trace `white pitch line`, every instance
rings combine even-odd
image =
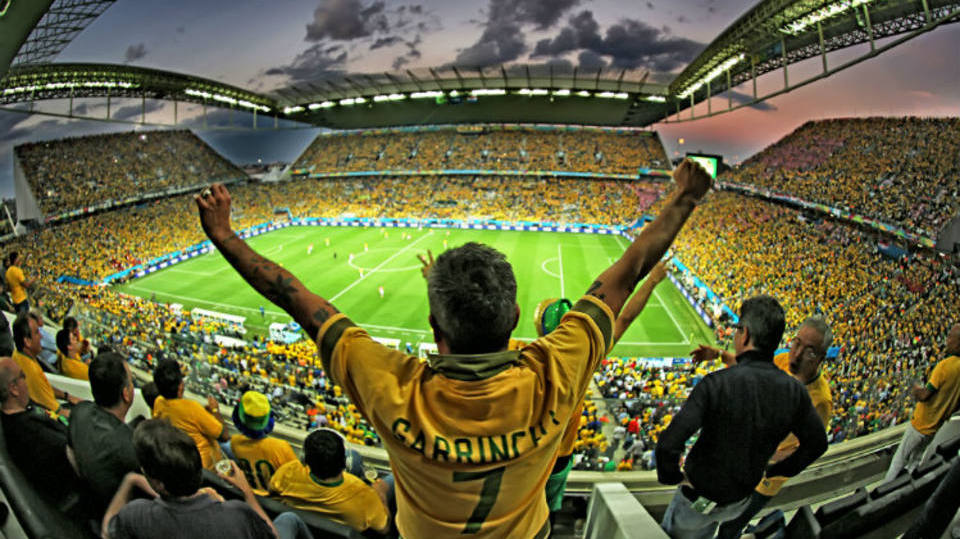
[[[433,229],[429,233],[419,238],[400,250],[367,273],[352,283],[328,300],[331,303],[358,284],[377,271],[382,267],[414,246],[421,241],[433,235]]]
[[[180,273],[200,276],[207,277],[214,273],[212,272],[199,272],[186,270],[175,267],[171,267],[166,270],[169,272]]]
[[[551,258],[546,260],[542,263],[541,268],[544,272],[553,277],[557,278],[561,277],[559,275],[550,271],[546,268],[547,263],[552,262],[550,261],[556,260],[555,258]]]
[[[558,243],[557,248],[558,246],[558,253],[559,275],[561,291],[560,298],[566,298],[564,291],[565,287],[564,286],[563,269],[561,244]]]
[[[666,305],[660,296],[656,288],[654,290],[654,295],[663,306],[664,304],[664,309],[674,324],[681,336],[684,340],[684,344],[689,344],[689,340],[687,336],[685,336],[683,331],[680,325],[673,314],[671,309],[666,307]]]

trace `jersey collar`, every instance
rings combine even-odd
[[[489,378],[519,363],[519,351],[513,350],[481,354],[429,354],[427,361],[431,369],[449,378],[465,381],[474,381]]]

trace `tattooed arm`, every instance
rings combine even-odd
[[[712,179],[701,167],[692,161],[684,160],[673,173],[677,186],[670,199],[653,222],[644,226],[640,234],[617,261],[600,275],[587,292],[605,302],[616,316],[638,283],[662,257],[693,210],[697,202],[704,196],[711,186]]]
[[[224,257],[245,280],[262,295],[292,316],[315,341],[320,326],[330,317],[338,312],[327,300],[307,290],[301,282],[289,272],[275,263],[258,254],[233,232],[230,221],[230,195],[222,184],[214,184],[209,191],[195,197],[199,209],[201,224],[205,233]]]

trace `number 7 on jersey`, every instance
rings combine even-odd
[[[478,503],[467,521],[466,525],[461,533],[470,534],[478,532],[491,510],[498,495],[505,467],[499,467],[487,471],[479,472],[453,472],[453,482],[473,481],[483,479]]]

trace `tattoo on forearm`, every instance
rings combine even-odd
[[[294,281],[293,277],[287,277],[281,274],[277,274],[273,282],[268,283],[268,288],[265,296],[276,304],[282,307],[287,307],[292,305],[292,299],[291,295],[297,292],[297,287],[290,285]]]
[[[599,299],[604,300],[605,298],[605,294],[597,292],[598,289],[603,286],[603,283],[599,281],[595,281],[588,290],[586,294],[591,295]]]

